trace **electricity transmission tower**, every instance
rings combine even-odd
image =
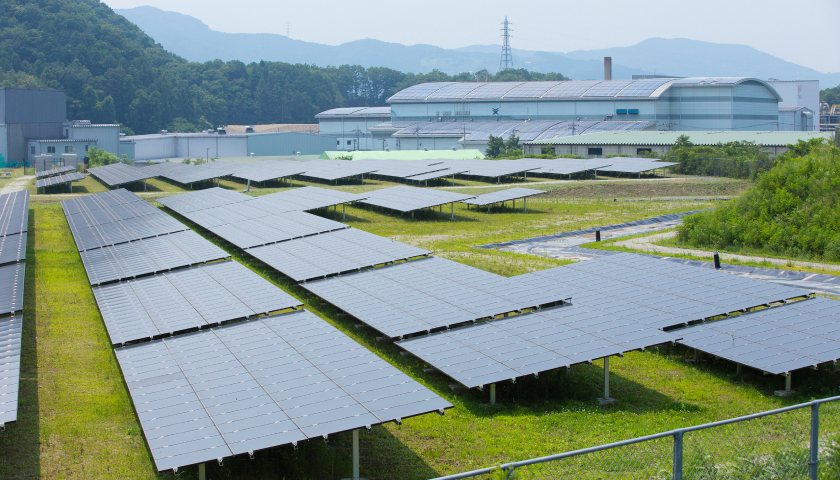
[[[504,21],[502,30],[503,44],[500,62],[499,71],[507,70],[513,68],[511,48],[510,45],[510,34],[513,30],[509,26],[511,25],[506,16]]]

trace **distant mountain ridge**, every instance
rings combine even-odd
[[[214,31],[194,17],[146,6],[113,10],[137,25],[166,49],[191,61],[203,62],[219,59],[224,61],[237,60],[247,63],[263,60],[310,64],[321,66],[349,64],[367,67],[387,67],[404,72],[427,73],[436,69],[449,74],[485,69],[494,73],[498,68],[500,46],[477,45],[454,49],[445,49],[430,45],[405,45],[368,39],[355,41],[333,46],[298,40],[275,34],[233,34]],[[744,45],[719,44],[685,39],[652,38],[632,46],[593,50],[580,50],[567,53],[513,50],[515,67],[538,72],[557,72],[573,79],[603,79],[603,56],[613,56],[613,79],[628,78],[635,74],[664,74],[678,76],[750,76],[763,79],[774,78],[793,80],[818,79],[822,89],[840,84],[840,73],[826,74],[781,59]]]

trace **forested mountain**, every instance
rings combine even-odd
[[[126,132],[149,133],[166,128],[172,131],[192,131],[222,124],[313,123],[315,114],[326,109],[343,106],[385,106],[385,99],[400,88],[427,81],[472,80],[472,74],[451,76],[435,71],[425,75],[409,74],[386,68],[365,68],[348,65],[324,68],[312,65],[275,62],[244,63],[240,61],[193,63],[167,51],[136,26],[97,0],[0,0],[0,70],[0,86],[46,87],[66,90],[68,100],[68,116],[75,119],[89,119],[95,122],[121,122]],[[534,74],[521,70],[490,77],[495,80],[538,79],[563,79],[559,74]]]

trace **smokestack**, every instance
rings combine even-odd
[[[604,57],[604,80],[612,80],[612,74],[611,57]]]

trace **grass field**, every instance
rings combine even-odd
[[[735,366],[725,361],[709,361],[696,366],[683,361],[691,354],[680,346],[644,353],[636,352],[611,360],[611,391],[621,402],[608,408],[598,408],[596,398],[602,395],[603,377],[600,361],[505,384],[498,385],[498,406],[488,406],[486,391],[451,392],[447,376],[425,373],[423,362],[399,354],[397,346],[376,341],[372,329],[356,329],[353,321],[237,248],[192,225],[202,235],[228,251],[239,261],[306,303],[307,308],[454,404],[444,417],[433,414],[404,420],[402,427],[390,423],[361,434],[363,476],[370,479],[422,479],[505,462],[595,445],[684,426],[738,416],[832,394],[840,375],[827,370],[797,372],[794,380],[795,396],[784,399],[772,397],[772,391],[783,386],[783,379],[746,370],[746,375],[734,378]],[[0,434],[0,478],[151,478],[157,475],[69,230],[56,197],[34,197],[30,213],[25,294],[20,420]],[[509,207],[492,209],[490,213],[455,207],[456,221],[449,221],[449,212],[425,211],[414,218],[372,209],[347,208],[347,222],[354,227],[433,250],[436,254],[507,276],[561,264],[556,260],[473,248],[473,245],[530,237],[712,206],[715,202],[613,202],[611,197],[593,196],[551,197],[529,201],[526,215]],[[239,457],[208,466],[208,478],[336,479],[350,475],[350,434],[331,435],[328,444],[316,439],[301,443],[299,450],[283,447],[257,452],[254,460]],[[150,182],[149,199],[184,190],[163,181]],[[340,221],[341,210],[319,213]],[[195,467],[185,470],[181,478],[196,478]],[[85,179],[91,192],[100,184],[93,179]],[[692,196],[712,196],[693,186]],[[648,184],[638,181],[635,192],[642,192]],[[370,185],[337,187],[349,191]]]

